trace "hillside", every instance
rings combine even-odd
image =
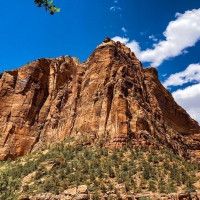
[[[110,199],[130,199],[149,198],[154,199],[163,197],[170,199],[177,198],[175,199],[189,198],[198,199],[200,187],[199,178],[199,172],[200,166],[187,162],[180,157],[165,149],[157,149],[137,148],[133,150],[131,147],[125,147],[122,149],[111,150],[98,143],[94,146],[86,147],[79,145],[80,141],[75,141],[74,138],[69,138],[68,141],[63,142],[49,149],[29,154],[14,161],[10,161],[2,162],[0,166],[0,199],[4,200],[7,199],[39,199],[43,200],[50,199],[101,199],[102,197]],[[84,194],[78,193],[79,188]]]

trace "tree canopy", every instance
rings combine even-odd
[[[58,8],[54,5],[53,4],[53,0],[34,0],[34,3],[37,4],[38,7],[43,7],[47,10],[45,11],[49,11],[52,16],[55,12],[60,12],[60,8]]]

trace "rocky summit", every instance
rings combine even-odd
[[[133,147],[144,146],[151,148],[167,147],[173,150],[173,152],[193,161],[200,162],[200,128],[197,122],[190,117],[185,110],[178,105],[174,100],[170,92],[163,87],[158,78],[158,74],[156,69],[151,67],[147,68],[143,68],[142,64],[130,50],[129,48],[119,42],[115,42],[107,37],[94,51],[88,59],[81,64],[76,57],[65,56],[52,59],[39,59],[13,71],[5,71],[0,76],[0,160],[13,159],[33,151],[46,148],[53,144],[64,140],[70,137],[80,141],[82,145],[91,145],[100,141],[106,146],[113,148],[117,148],[127,144]]]

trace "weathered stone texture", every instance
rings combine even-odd
[[[47,193],[37,194],[33,196],[21,195],[19,196],[18,200],[85,200],[92,199],[93,193],[89,194],[87,191],[83,193],[78,193],[78,188],[71,188],[73,189],[69,189],[58,195],[53,194],[51,193]],[[156,193],[149,192],[145,193],[130,194],[129,195],[125,194],[121,194],[121,199],[124,200],[138,200],[143,197],[152,199],[153,200],[199,200],[199,196],[200,195],[195,192],[189,193],[170,193],[172,194]],[[100,196],[99,198],[104,199],[102,200],[111,199],[118,199],[117,195],[114,193],[107,192],[106,194]]]
[[[0,160],[4,160],[9,157],[14,158],[35,150],[47,147],[54,143],[65,140],[65,138],[72,137],[86,144],[90,144],[102,140],[111,148],[120,147],[124,144],[130,143],[134,146],[158,146],[162,144],[171,148],[176,153],[192,160],[198,160],[200,157],[200,128],[197,122],[190,117],[183,108],[177,105],[172,96],[162,85],[158,79],[157,70],[153,68],[143,68],[141,63],[127,47],[119,42],[114,42],[107,38],[102,44],[100,44],[86,61],[80,64],[76,58],[68,57],[61,57],[54,59],[39,59],[17,70],[4,72],[0,77],[0,130],[1,134],[0,141]]]

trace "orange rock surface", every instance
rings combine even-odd
[[[142,64],[128,48],[119,42],[115,42],[107,38],[95,50],[85,62],[79,63],[78,59],[71,57],[61,57],[54,59],[39,59],[17,70],[7,71],[0,75],[0,160],[21,156],[29,152],[50,146],[51,144],[56,143],[70,137],[84,141],[88,144],[92,144],[101,140],[108,146],[113,147],[119,147],[128,143],[133,146],[150,146],[148,147],[163,145],[169,147],[176,153],[189,159],[196,161],[200,158],[200,128],[197,122],[190,117],[185,110],[178,105],[174,100],[172,96],[162,85],[158,79],[157,70],[153,68],[143,68]]]

